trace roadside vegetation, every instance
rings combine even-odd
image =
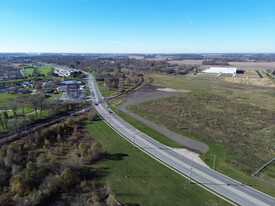
[[[136,105],[129,106],[130,110],[171,130],[204,142],[209,145],[210,148],[208,152],[202,156],[206,163],[212,167],[215,154],[216,156],[216,169],[221,172],[262,190],[270,194],[275,195],[274,188],[251,178],[250,175],[264,164],[275,156],[275,144],[274,133],[275,129],[274,125],[275,121],[274,105],[275,99],[274,91],[270,89],[233,84],[220,81],[209,81],[202,79],[163,75],[152,75],[153,84],[180,89],[187,89],[192,92],[147,102]]]
[[[101,181],[108,184],[113,192],[116,194],[116,198],[124,205],[157,205],[161,206],[174,205],[227,205],[228,203],[222,200],[198,186],[194,184],[189,184],[189,181],[136,148],[131,144],[115,132],[107,125],[102,121],[94,121],[92,122],[87,122],[87,128],[95,139],[102,147],[102,148],[110,157],[106,160],[100,160],[93,166],[98,170],[103,171],[100,173],[105,174]]]
[[[117,89],[111,88],[107,88],[109,87],[105,86],[103,82],[99,82],[97,81],[98,86],[103,97],[107,97],[113,95],[117,93]]]

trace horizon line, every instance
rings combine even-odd
[[[122,52],[0,52],[0,54],[121,54],[127,55],[126,54],[146,55],[151,55],[156,54],[154,55],[163,54],[171,55],[188,54],[275,54],[275,52],[166,52],[168,53],[162,52]]]

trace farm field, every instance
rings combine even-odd
[[[96,170],[100,170],[103,175],[102,181],[110,186],[116,197],[122,204],[129,205],[165,205],[203,205],[227,205],[227,203],[217,197],[194,184],[189,184],[188,180],[179,175],[166,167],[131,145],[131,144],[116,133],[102,121],[87,122],[87,128],[91,133],[95,140],[101,144],[103,149],[112,157],[100,162],[93,166]]]
[[[203,78],[211,80],[215,80],[215,79],[227,81],[227,82],[238,83],[246,85],[250,85],[268,87],[275,87],[275,81],[268,77],[266,73],[262,71],[259,72],[261,73],[263,78],[260,78],[256,71],[249,70],[242,74],[236,74],[234,77],[230,74],[219,74],[203,73],[199,73],[194,77],[199,78]]]
[[[275,97],[275,91],[271,89],[229,83],[218,80],[214,81],[192,78],[154,74],[151,76],[155,85],[181,89],[190,90],[190,93],[184,93],[169,97],[151,101],[127,107],[132,111],[143,117],[171,130],[201,141],[209,145],[210,149],[202,157],[208,165],[213,166],[213,156],[217,154],[217,162],[216,166],[217,170],[248,183],[269,193],[275,195],[274,188],[265,185],[261,183],[256,184],[254,179],[249,176],[264,164],[275,156],[275,129],[274,125],[275,121],[274,105]]]

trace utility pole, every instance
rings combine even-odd
[[[214,170],[215,170],[216,158],[216,153],[214,156],[213,169]]]

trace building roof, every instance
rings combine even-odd
[[[82,84],[82,82],[77,80],[66,80],[65,82],[65,80],[60,83],[63,85],[67,85],[78,84]]]
[[[205,70],[204,69],[204,73],[216,73],[231,74],[236,74],[237,68],[233,68],[217,67],[211,67],[209,68]]]

